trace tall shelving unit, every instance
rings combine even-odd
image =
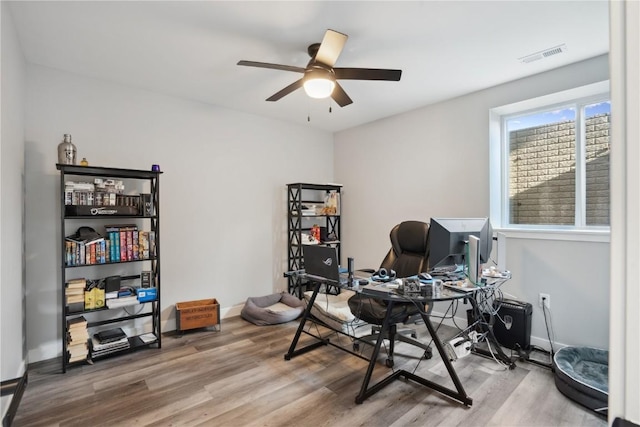
[[[81,362],[69,363],[67,339],[69,333],[68,321],[83,316],[87,321],[87,330],[113,324],[125,325],[138,319],[151,318],[151,332],[156,338],[152,340],[142,340],[139,335],[128,336],[129,349],[92,358],[94,360],[152,346],[161,348],[160,303],[161,288],[160,251],[160,202],[159,175],[163,172],[142,170],[57,164],[57,168],[60,172],[60,270],[61,286],[62,368],[63,373],[72,365]],[[99,279],[109,276],[115,264],[132,263],[136,265],[135,270],[141,273],[121,277],[122,281],[140,281],[142,271],[152,271],[151,287],[155,287],[157,296],[154,300],[133,305],[134,313],[118,308],[110,309],[106,307],[70,312],[66,299],[66,286],[72,271],[81,268],[83,274],[97,275]],[[117,223],[130,223],[134,220],[154,233],[155,242],[148,258],[144,258],[85,264],[68,262],[66,238],[79,227],[89,223],[100,223],[106,225]],[[122,206],[109,206],[75,205],[66,200],[65,185],[67,181],[79,180],[86,182],[87,178],[120,179],[138,184],[139,194],[129,196],[129,201],[139,199],[138,209],[118,209]],[[141,193],[150,195],[147,201],[151,209],[143,209]],[[109,311],[106,319],[96,313]]]
[[[304,259],[302,250],[303,244],[302,233],[309,234],[313,225],[318,225],[322,227],[326,227],[327,235],[333,235],[336,239],[329,241],[322,241],[318,244],[336,246],[338,253],[338,260],[340,260],[340,219],[340,206],[342,185],[336,184],[291,183],[287,185],[288,199],[288,271],[298,271],[304,269]],[[313,206],[325,206],[325,196],[332,192],[337,193],[338,201],[338,211],[334,214],[325,214],[305,212],[304,207]],[[288,292],[301,298],[307,283],[298,275],[288,275]]]

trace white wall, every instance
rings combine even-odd
[[[86,157],[91,165],[143,169],[159,164],[164,172],[160,177],[162,305],[163,330],[175,329],[175,302],[207,298],[217,298],[223,309],[243,303],[247,297],[265,295],[287,287],[282,275],[286,268],[286,184],[293,182],[327,182],[333,179],[333,147],[331,134],[200,103],[164,96],[37,66],[28,65],[26,130],[26,221],[28,340],[31,362],[50,358],[60,354],[59,211],[57,159],[56,148],[64,133],[71,133],[80,158]],[[100,266],[81,273],[91,278],[120,273],[117,266]]]
[[[1,21],[1,133],[0,156],[0,266],[1,357],[1,377],[3,381],[21,377],[26,369],[26,358],[24,336],[23,225],[23,196],[22,179],[24,168],[24,133],[25,61],[19,46],[13,22],[5,2],[1,2]],[[8,399],[3,398],[1,411],[3,417],[7,409]]]
[[[602,80],[608,79],[608,58],[603,56],[549,72],[501,85],[335,134],[335,180],[345,185],[343,227],[344,254],[355,257],[356,268],[378,265],[389,247],[388,232],[397,222],[411,219],[427,221],[432,217],[466,217],[489,216],[489,110],[495,107]],[[609,243],[570,242],[532,239],[511,238],[507,240],[507,265],[514,277],[502,290],[534,305],[532,333],[532,343],[548,347],[542,312],[537,305],[538,292],[551,294],[553,326],[558,343],[588,345],[606,348],[608,344],[608,305]],[[466,325],[466,308],[456,313],[462,323]]]

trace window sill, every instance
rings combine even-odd
[[[498,232],[503,234],[508,238],[545,240],[572,241],[585,242],[610,243],[610,229],[592,230],[557,230],[538,228],[494,228],[494,232]]]

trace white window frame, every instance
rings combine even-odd
[[[509,144],[505,123],[507,119],[560,106],[575,105],[583,106],[610,99],[609,88],[609,80],[588,85],[491,109],[489,113],[490,127],[490,218],[494,229],[505,233],[510,237],[561,240],[590,241],[609,242],[610,226],[588,226],[584,224],[570,225],[534,225],[509,223],[509,184],[508,180],[509,168]],[[576,131],[576,162],[582,162],[576,165],[576,188],[576,218],[582,217],[581,206],[585,196],[584,181],[585,157],[583,152],[584,144],[580,142],[583,138],[584,130],[579,128]],[[582,108],[576,108],[576,119],[581,121]]]

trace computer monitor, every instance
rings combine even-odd
[[[479,250],[480,263],[487,263],[491,254],[493,237],[493,231],[490,222],[488,218],[431,218],[430,222],[429,237],[429,246],[430,250],[429,261],[431,268],[463,264],[470,235],[476,236],[480,239]]]

